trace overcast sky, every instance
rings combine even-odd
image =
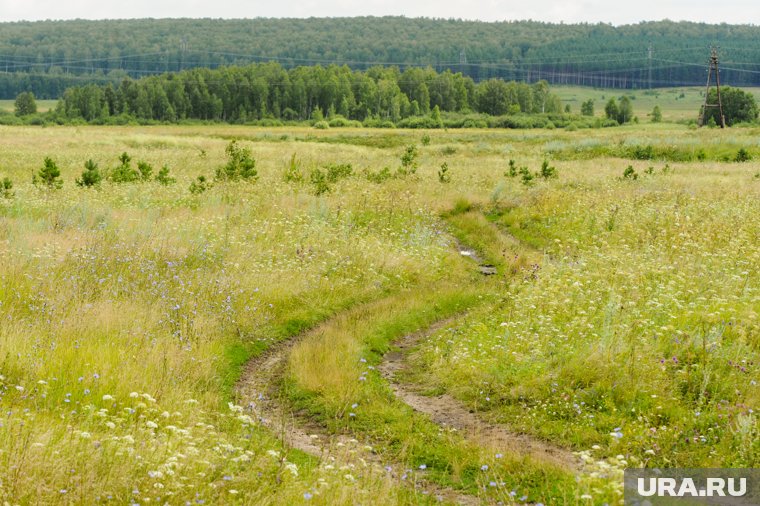
[[[0,0],[0,21],[85,18],[90,19],[119,18],[211,17],[216,18],[289,17],[322,17],[372,15],[396,15],[472,19],[489,21],[530,19],[553,22],[605,22],[617,25],[660,19],[760,24],[760,8],[756,0],[729,0],[721,2],[704,0],[643,0],[622,2],[607,0],[499,0],[473,1],[451,0],[303,0],[126,0]]]

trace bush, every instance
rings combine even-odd
[[[508,163],[508,169],[505,175],[509,177],[516,177],[518,173],[515,160],[511,159],[510,159]]]
[[[558,177],[557,171],[554,166],[550,166],[548,161],[544,159],[540,172],[540,176],[545,180],[556,178]]]
[[[163,165],[155,179],[156,181],[165,186],[167,186],[176,182],[176,179],[170,176],[170,171],[167,165]]]
[[[398,172],[402,175],[412,174],[416,173],[419,166],[418,159],[419,153],[418,148],[414,145],[409,145],[401,157],[401,167]]]
[[[98,168],[98,164],[91,159],[88,159],[84,165],[85,169],[82,173],[80,178],[76,179],[76,184],[81,187],[91,187],[99,185],[102,180],[102,176]]]
[[[330,187],[328,183],[326,174],[318,168],[312,170],[310,177],[310,181],[314,187],[314,194],[318,196],[322,195],[330,191]]]
[[[526,166],[522,166],[519,170],[521,176],[521,180],[522,184],[526,186],[530,186],[534,184],[534,176]]]
[[[744,148],[740,148],[737,153],[734,159],[735,162],[744,163],[742,162],[747,162],[752,160],[752,157],[750,153]]]
[[[373,182],[379,184],[393,177],[389,168],[390,167],[385,167],[377,172],[373,172],[365,169],[365,176],[369,182]]]
[[[146,182],[150,181],[151,175],[152,177],[153,170],[152,166],[148,163],[141,160],[138,164],[138,168],[140,179],[141,181]]]
[[[119,156],[120,165],[113,169],[109,175],[109,180],[114,183],[129,183],[137,181],[140,177],[138,171],[131,167],[131,158],[125,151]]]
[[[341,179],[346,178],[352,175],[353,171],[351,164],[332,164],[325,166],[327,172],[326,177],[328,182],[333,183]]]
[[[203,175],[199,175],[196,180],[192,182],[189,188],[190,193],[195,195],[199,195],[203,193],[212,187],[212,183]]]
[[[63,186],[63,182],[60,176],[60,170],[55,162],[49,157],[44,158],[44,165],[33,178],[33,184],[37,186],[42,186],[51,190],[59,189]]]
[[[0,181],[0,195],[4,198],[8,199],[12,198],[15,194],[12,189],[13,189],[13,183],[7,176]]]
[[[623,177],[625,179],[634,180],[638,179],[638,174],[635,170],[632,165],[630,165],[624,170]]]
[[[236,140],[232,140],[225,149],[228,159],[227,163],[222,167],[218,168],[215,175],[216,180],[231,181],[236,181],[240,179],[251,181],[255,181],[258,177],[258,173],[256,167],[256,161],[252,156],[250,149],[241,147],[238,145]]]
[[[313,128],[318,129],[329,129],[330,126],[328,122],[322,120],[314,123]]]
[[[446,162],[444,162],[441,166],[439,171],[438,172],[438,178],[440,183],[448,183],[451,181],[451,177],[449,172],[449,168]]]

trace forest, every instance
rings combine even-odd
[[[396,17],[359,17],[355,18],[266,19],[233,20],[205,19],[80,20],[1,23],[0,28],[0,98],[12,99],[21,91],[31,91],[39,98],[59,98],[67,87],[91,83],[118,85],[125,77],[135,78],[191,69],[277,61],[285,70],[301,66],[344,64],[357,71],[377,66],[397,66],[403,71],[410,67],[431,68],[440,73],[446,70],[471,78],[475,83],[494,78],[532,83],[545,79],[549,84],[571,84],[601,87],[632,88],[703,85],[710,44],[720,46],[722,80],[734,86],[760,85],[760,28],[755,26],[662,21],[619,26],[604,24],[557,24],[529,21],[492,22]]]
[[[97,123],[124,123],[135,119],[168,122],[187,120],[202,120],[242,123],[261,120],[310,121],[317,123],[328,119],[333,126],[348,126],[347,122],[374,120],[379,127],[385,122],[411,127],[443,127],[441,112],[476,113],[495,117],[510,114],[556,114],[562,112],[562,103],[544,80],[531,84],[491,79],[476,84],[471,78],[448,70],[439,73],[432,69],[408,68],[402,72],[398,67],[374,67],[365,71],[353,70],[346,66],[302,66],[287,70],[277,63],[262,63],[240,67],[234,66],[215,69],[199,68],[133,80],[126,77],[118,86],[90,84],[67,88],[51,115],[59,122],[78,120]]]

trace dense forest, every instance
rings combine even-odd
[[[361,17],[357,18],[262,19],[243,20],[193,19],[14,22],[0,24],[0,98],[14,98],[19,91],[33,91],[38,98],[58,98],[67,87],[90,82],[118,84],[125,77],[139,77],[200,67],[210,68],[275,61],[287,69],[308,65],[347,65],[354,70],[365,70],[378,65],[389,66],[431,68],[440,73],[448,69],[479,82],[495,77],[532,83],[543,79],[552,84],[575,84],[603,87],[638,88],[703,84],[710,44],[720,45],[723,82],[734,85],[760,85],[760,27],[749,25],[710,25],[697,23],[662,21],[616,27],[605,24],[553,24],[529,21],[488,23],[472,21],[394,17]]]
[[[287,69],[276,63],[260,63],[241,67],[199,68],[137,79],[125,78],[118,86],[91,84],[67,88],[52,115],[59,121],[83,120],[90,122],[128,121],[132,119],[171,122],[191,119],[242,123],[267,119],[291,121],[337,119],[360,121],[375,120],[395,123],[411,117],[424,122],[421,126],[443,126],[441,112],[480,113],[490,116],[561,113],[561,102],[550,90],[546,80],[530,84],[491,79],[476,84],[471,78],[448,70],[440,73],[431,68],[424,69],[410,67],[402,72],[398,67],[373,67],[365,71],[353,70],[347,66],[303,66]]]

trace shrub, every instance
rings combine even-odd
[[[638,179],[638,174],[635,170],[632,165],[630,165],[624,170],[623,177],[625,179],[634,180]]]
[[[228,145],[225,150],[228,157],[228,161],[224,166],[217,169],[215,178],[218,180],[229,181],[236,181],[240,179],[254,181],[258,178],[258,173],[256,167],[256,161],[252,156],[250,149],[241,147],[238,145],[236,140],[232,140]]]
[[[43,166],[33,178],[33,183],[37,186],[43,186],[49,190],[59,189],[63,186],[63,182],[60,176],[60,170],[55,162],[49,157],[45,157]]]
[[[312,170],[310,177],[310,181],[314,187],[314,194],[318,196],[322,195],[330,191],[330,187],[328,183],[326,174],[318,168]]]
[[[212,187],[212,183],[203,175],[199,175],[197,179],[190,184],[189,189],[190,193],[195,195],[199,195],[203,193]]]
[[[120,165],[113,169],[109,175],[109,180],[114,183],[130,183],[138,180],[140,176],[137,170],[131,167],[131,157],[124,151],[119,157]]]
[[[330,125],[326,121],[322,120],[321,121],[317,121],[313,126],[313,128],[318,129],[329,129]]]
[[[15,194],[12,189],[13,189],[13,183],[7,176],[0,181],[0,195],[4,198],[8,199],[12,198]]]
[[[333,183],[341,179],[349,177],[353,173],[353,169],[351,164],[332,164],[325,166],[327,172],[326,177],[329,183]]]
[[[423,146],[427,146],[430,145],[431,139],[429,135],[428,134],[424,134],[421,139],[421,142]]]
[[[444,162],[441,166],[439,171],[438,172],[438,178],[440,183],[449,183],[451,180],[451,176],[449,172],[449,168],[446,162]]]
[[[76,184],[81,187],[92,187],[100,184],[102,180],[102,176],[98,168],[98,164],[91,159],[88,159],[84,165],[85,169],[82,173],[80,178],[76,179]]]
[[[511,159],[510,159],[508,163],[508,169],[506,173],[504,174],[510,177],[516,177],[518,172],[517,169],[515,160]]]
[[[752,160],[752,157],[750,153],[744,148],[740,148],[737,153],[734,159],[735,162],[744,163],[742,162],[747,162]]]
[[[365,169],[365,176],[369,182],[373,182],[379,184],[393,177],[389,168],[387,166],[377,172],[373,172]]]
[[[419,154],[418,149],[415,145],[408,145],[404,153],[401,157],[401,167],[399,171],[402,175],[412,174],[416,173],[419,166],[418,159]]]
[[[522,166],[519,170],[521,176],[521,180],[522,184],[526,186],[530,186],[534,184],[534,176],[526,166]]]
[[[170,176],[170,171],[167,165],[164,165],[159,171],[155,179],[156,181],[165,186],[167,186],[176,182],[176,179]]]
[[[153,170],[152,166],[148,163],[141,160],[138,164],[138,168],[140,179],[141,181],[145,182],[149,181],[152,176]]]
[[[542,164],[540,172],[540,176],[545,180],[556,178],[558,177],[557,171],[554,166],[550,166],[548,161],[544,160]]]

